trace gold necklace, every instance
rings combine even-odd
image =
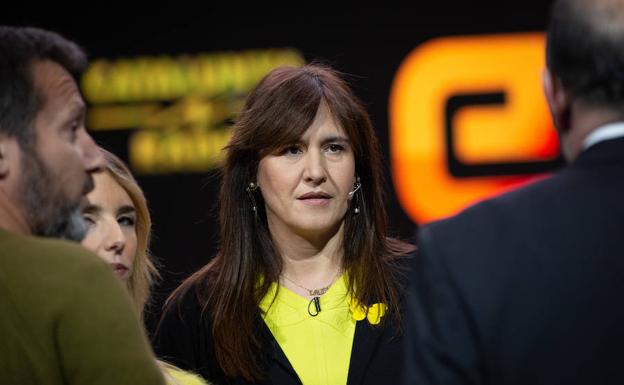
[[[283,279],[284,278],[293,284],[307,291],[308,291],[310,297],[318,297],[324,295],[339,276],[342,271],[338,270],[337,274],[334,276],[332,280],[328,285],[321,288],[315,289],[311,289],[299,284],[293,280],[287,277],[286,275],[282,274]]]

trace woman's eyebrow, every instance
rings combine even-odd
[[[131,205],[122,205],[117,211],[118,214],[122,214],[135,213],[136,211],[135,207]]]
[[[333,135],[323,139],[321,143],[324,145],[328,143],[337,143],[348,144],[350,143],[349,139],[343,136]]]

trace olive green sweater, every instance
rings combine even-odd
[[[16,385],[43,384],[126,385],[162,385],[164,381],[156,365],[146,338],[132,309],[128,295],[106,264],[78,245],[63,241],[15,235],[0,229],[0,383]]]

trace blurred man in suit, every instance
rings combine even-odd
[[[405,384],[624,384],[624,308],[621,303],[624,296],[624,0],[559,0],[554,3],[547,38],[547,67],[543,77],[544,89],[564,156],[571,164],[551,178],[469,208],[455,217],[425,226],[418,234],[419,255],[415,262],[409,296],[409,326]]]
[[[106,264],[77,244],[42,237],[81,240],[87,229],[80,210],[81,199],[93,188],[91,173],[103,168],[103,157],[84,127],[85,105],[75,80],[86,65],[86,57],[79,47],[54,33],[37,29],[0,26],[0,380],[1,384],[90,384],[158,385],[164,383],[127,295]]]

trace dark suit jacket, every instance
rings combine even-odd
[[[189,290],[179,303],[173,303],[164,314],[154,342],[154,347],[158,357],[183,369],[193,371],[215,384],[249,384],[241,379],[226,379],[215,358],[211,333],[206,312],[202,315],[201,309],[193,290]],[[403,337],[388,313],[387,320],[378,326],[371,326],[366,320],[357,322],[352,350],[347,385],[395,384],[399,381],[401,360],[403,352]],[[277,342],[264,322],[259,316],[256,321],[257,332],[262,344],[262,355],[260,361],[264,363],[266,378],[261,384],[301,384],[300,379]]]
[[[419,233],[419,254],[416,258],[409,295],[405,384],[624,384],[624,138],[597,143],[581,154],[577,161],[552,177],[522,189],[479,204],[452,218],[426,226]]]

